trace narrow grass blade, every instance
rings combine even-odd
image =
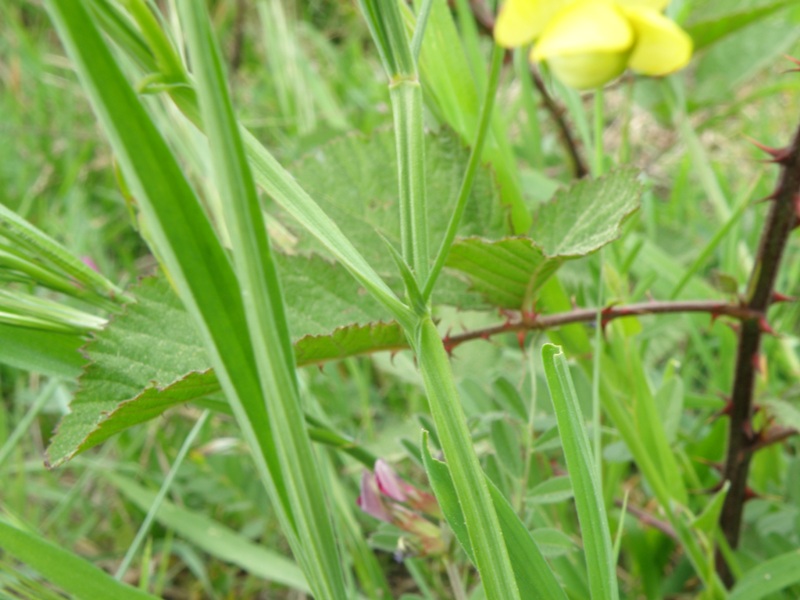
[[[290,503],[278,461],[278,449],[272,436],[269,417],[264,404],[238,284],[229,260],[197,198],[187,182],[175,158],[158,132],[120,70],[86,10],[85,5],[67,0],[47,0],[46,6],[114,150],[121,168],[149,226],[151,237],[169,272],[183,302],[200,328],[216,372],[252,453],[258,474],[273,499],[276,511],[289,526],[284,529],[287,537],[292,540],[296,535],[289,509]]]
[[[190,56],[196,78],[198,97],[212,153],[212,164],[220,195],[225,198],[225,215],[233,246],[233,255],[261,386],[278,452],[278,459],[289,501],[288,507],[297,534],[292,547],[307,575],[316,598],[336,600],[345,596],[344,581],[324,486],[305,426],[281,286],[270,247],[266,225],[230,101],[217,45],[203,4],[187,0],[179,4]]]
[[[156,600],[156,596],[151,595],[143,591],[118,582],[111,576],[81,557],[50,542],[36,534],[19,529],[0,519],[0,547],[6,553],[35,569],[50,582],[60,587],[80,600]]]
[[[13,431],[0,447],[0,472],[2,472],[3,464],[14,449],[21,438],[27,433],[29,428],[44,406],[52,396],[59,384],[59,380],[50,380],[40,392],[22,419],[20,419]]]
[[[763,562],[749,571],[736,583],[728,600],[758,600],[792,585],[800,584],[800,550],[794,550]]]
[[[615,600],[619,597],[615,569],[615,565],[610,532],[603,500],[602,489],[591,452],[575,390],[565,357],[558,346],[546,344],[542,351],[545,372],[556,414],[563,449],[573,487],[576,507],[581,528],[592,598]]]
[[[150,527],[176,476],[189,450],[200,431],[208,420],[211,413],[207,409],[197,421],[185,439],[166,476],[138,531],[125,556],[116,571],[115,578],[120,581],[124,576],[134,557],[149,531]]]
[[[39,255],[49,263],[57,267],[61,273],[70,277],[91,289],[111,298],[127,298],[123,291],[99,273],[88,266],[53,239],[0,203],[0,233],[16,245],[26,248]]]
[[[254,543],[244,536],[203,514],[176,505],[165,499],[160,505],[156,514],[156,519],[161,525],[174,531],[178,535],[212,556],[239,567],[250,574],[268,581],[273,581],[303,592],[311,591],[301,571],[292,561],[276,552]],[[100,471],[99,473],[112,484],[129,500],[145,512],[155,503],[157,492],[145,488],[128,478],[113,472]]]

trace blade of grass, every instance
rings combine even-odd
[[[0,232],[13,243],[18,246],[25,247],[38,254],[55,266],[64,274],[107,297],[128,300],[132,300],[122,290],[96,271],[85,264],[72,253],[46,234],[26,221],[8,208],[0,203]]]
[[[307,576],[317,598],[339,599],[345,597],[342,569],[320,471],[306,430],[295,371],[294,358],[281,287],[268,239],[266,225],[230,101],[216,40],[212,33],[205,5],[190,0],[179,3],[189,53],[196,77],[198,97],[212,153],[212,166],[221,196],[225,198],[226,223],[231,234],[234,260],[261,386],[278,452],[278,458],[297,535],[292,548]]]
[[[285,585],[302,592],[311,591],[301,570],[289,559],[277,553],[253,542],[243,535],[202,514],[165,500],[158,507],[156,518],[161,525],[173,531],[180,537],[216,558],[237,566],[253,576]],[[147,511],[155,503],[157,492],[145,488],[128,478],[112,471],[98,470],[97,473],[110,482],[124,496],[143,511]]]
[[[176,160],[159,134],[116,63],[83,4],[64,0],[47,0],[46,6],[117,157],[118,161],[148,223],[151,235],[182,300],[200,327],[211,360],[252,454],[258,474],[270,494],[276,511],[286,526],[284,532],[290,540],[296,536],[290,509],[290,503],[277,458],[278,450],[272,436],[269,417],[264,404],[238,284],[229,260],[197,198],[187,182]]]
[[[615,564],[609,527],[603,501],[602,487],[594,463],[573,383],[566,360],[560,348],[552,344],[545,344],[542,351],[545,372],[556,414],[563,449],[574,492],[576,507],[581,528],[592,598],[616,600],[619,596],[615,571]]]
[[[136,535],[129,547],[115,574],[115,579],[122,580],[132,561],[149,531],[150,527],[176,476],[190,448],[200,431],[208,420],[211,414],[210,410],[205,410],[187,435],[167,474]]]
[[[488,131],[505,51],[495,44],[493,49],[489,80],[485,97],[481,109],[475,140],[472,146],[467,166],[458,195],[456,206],[451,217],[444,237],[442,241],[424,287],[422,294],[426,301],[430,298],[433,288],[444,265],[454,240],[470,194],[481,156]]]
[[[0,519],[0,545],[4,552],[35,569],[50,582],[62,588],[80,600],[107,600],[111,598],[118,600],[156,600],[155,596],[116,581],[113,577],[79,556],[46,540],[35,533],[22,530]]]
[[[51,379],[38,395],[22,419],[20,419],[13,431],[5,442],[0,448],[0,470],[2,470],[3,464],[14,449],[19,441],[27,432],[29,428],[44,406],[50,399],[60,383],[57,379]]]

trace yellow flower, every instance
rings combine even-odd
[[[507,47],[520,46],[535,41],[530,60],[547,62],[555,76],[569,86],[579,89],[599,87],[617,77],[628,67],[639,73],[652,76],[662,76],[684,67],[692,55],[692,41],[686,32],[661,13],[670,0],[506,0],[497,19],[495,37],[498,44]]]

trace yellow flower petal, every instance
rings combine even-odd
[[[624,52],[631,48],[634,41],[633,30],[625,17],[615,5],[609,2],[596,0],[580,0],[559,11],[551,21],[534,48],[532,55],[534,60],[549,60],[555,57],[580,55],[590,53],[615,53]]]
[[[641,7],[650,8],[659,11],[663,11],[667,6],[671,0],[616,0],[619,5],[625,7]]]
[[[498,15],[494,30],[495,41],[503,47],[514,47],[524,45],[532,41],[541,34],[552,18],[560,9],[574,2],[576,0],[507,0],[502,7]]]
[[[633,31],[624,14],[611,1],[595,0],[580,0],[561,10],[552,20],[535,46],[531,56],[532,60],[546,60],[554,75],[565,84],[578,89],[586,89],[598,87],[617,77],[624,71],[634,40]]]
[[[690,60],[693,47],[691,37],[675,23],[655,10],[644,8],[622,8],[634,30],[636,39],[629,61],[630,68],[637,72],[652,76],[662,76],[683,68]]]
[[[585,90],[598,88],[615,79],[625,71],[629,55],[629,52],[603,53],[553,57],[546,61],[555,77],[568,86],[580,90]]]

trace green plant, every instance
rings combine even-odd
[[[578,95],[516,57],[513,72],[523,79],[518,106],[527,134],[509,143],[520,124],[496,109],[506,53],[478,31],[492,26],[491,16],[456,1],[456,21],[443,1],[358,3],[389,83],[386,91],[364,74],[359,84],[390,103],[393,129],[307,142],[318,110],[332,130],[346,129],[351,114],[330,108],[336,88],[302,70],[311,44],[295,28],[278,26],[292,15],[280,2],[259,2],[259,14],[277,38],[273,65],[301,70],[301,80],[277,72],[270,82],[275,105],[287,124],[269,134],[293,140],[280,159],[236,118],[221,51],[204,3],[177,1],[164,15],[142,0],[46,1],[46,6],[113,151],[118,185],[163,273],[122,291],[8,208],[0,213],[10,291],[1,296],[6,363],[71,379],[85,366],[71,409],[48,446],[48,461],[55,468],[117,434],[188,402],[206,409],[190,441],[210,414],[233,417],[296,565],[225,528],[218,548],[196,534],[221,525],[164,499],[192,442],[185,443],[157,497],[119,473],[93,467],[104,482],[149,515],[117,574],[121,578],[153,521],[255,575],[324,598],[392,595],[386,572],[366,543],[355,510],[353,463],[372,470],[381,451],[348,435],[351,425],[327,401],[355,413],[348,386],[356,388],[363,424],[371,424],[372,395],[386,372],[414,380],[398,394],[404,407],[424,393],[422,442],[404,439],[404,452],[425,471],[446,524],[443,543],[423,544],[439,511],[410,515],[403,504],[372,540],[374,547],[394,549],[424,597],[659,597],[684,592],[714,598],[754,593],[754,581],[768,576],[781,583],[758,590],[765,595],[799,585],[791,534],[737,546],[750,464],[798,433],[792,386],[799,373],[794,331],[799,315],[785,309],[769,319],[786,337],[765,348],[777,367],[777,381],[761,381],[764,409],[753,414],[757,353],[775,290],[797,287],[800,271],[792,265],[800,171],[800,136],[787,149],[768,150],[782,170],[756,253],[750,253],[760,228],[743,219],[762,182],[734,195],[699,141],[703,101],[712,106],[723,101],[694,92],[680,76],[657,82],[626,79],[618,92],[596,93],[592,111]],[[618,148],[604,144],[604,102],[621,101],[631,115],[633,99],[680,130],[691,158],[677,165],[673,195],[708,196],[715,223],[681,204],[661,232],[653,186],[632,166],[631,119],[623,121]],[[726,11],[700,2],[686,3],[687,29],[709,54],[775,14],[797,19],[790,2],[742,2]],[[15,522],[10,510],[0,532],[0,547],[78,597],[92,597],[65,574],[29,557],[46,542]],[[543,331],[564,350],[546,344],[518,387],[523,354],[506,343],[486,361],[476,341],[513,334],[532,358],[541,340],[526,345],[526,333]],[[362,369],[355,355],[409,349],[419,370],[381,364],[380,375]],[[344,364],[333,394],[298,365]],[[673,239],[690,222],[707,245],[699,257],[685,255]],[[781,473],[754,463],[758,483],[790,486],[791,450]],[[712,256],[735,289],[720,292],[708,285],[704,260]],[[48,399],[43,394],[0,453],[5,459]],[[739,323],[739,335],[708,330],[696,319],[709,316]],[[554,122],[571,163],[565,166],[542,132]],[[639,316],[681,314],[675,330],[640,322]],[[791,490],[784,504],[761,509],[791,519]],[[734,390],[728,407],[714,398],[711,388],[730,388]],[[713,465],[726,438],[728,454],[718,476]],[[444,325],[467,322],[467,332],[442,335]],[[687,359],[682,371],[669,358],[683,345]],[[715,410],[731,416],[727,429],[709,418]],[[290,165],[288,155],[304,144],[311,150]],[[743,300],[734,284],[752,272]],[[387,517],[377,493],[370,514]],[[552,406],[536,384],[544,372]],[[209,575],[200,571],[205,592],[215,594]],[[84,360],[76,349],[93,332]],[[689,169],[698,170],[698,186],[687,184]],[[421,547],[431,555],[420,559],[406,551]],[[507,319],[486,324],[499,308]],[[390,500],[408,504],[406,494],[395,492]],[[618,567],[634,576],[617,579]]]

